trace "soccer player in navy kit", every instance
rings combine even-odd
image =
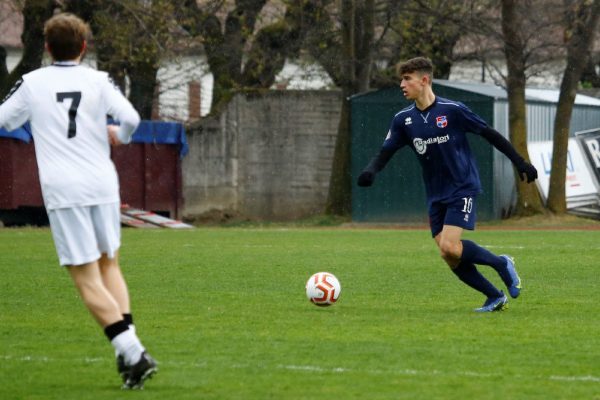
[[[120,247],[120,202],[117,172],[110,158],[110,146],[129,142],[140,120],[138,113],[105,73],[78,65],[85,51],[89,28],[81,19],[71,14],[58,14],[47,21],[44,30],[46,46],[53,60],[52,65],[28,73],[18,82],[0,106],[0,127],[12,130],[30,121],[43,196],[60,264],[68,271],[85,304],[115,348],[118,371],[123,380],[123,389],[143,388],[144,381],[156,373],[157,365],[147,352],[136,334],[130,309],[128,290],[118,262],[118,251]],[[108,113],[122,123],[119,127],[105,123]]]
[[[479,174],[466,137],[467,132],[482,136],[496,148],[508,157],[515,166],[521,179],[530,183],[537,179],[537,170],[522,158],[505,138],[463,104],[436,96],[432,91],[433,65],[428,58],[416,57],[398,66],[398,75],[401,80],[400,86],[406,98],[415,102],[396,114],[380,151],[358,176],[358,185],[364,187],[372,185],[376,174],[382,170],[396,151],[405,146],[410,146],[415,153],[421,165],[427,196],[431,233],[440,251],[441,256],[460,280],[486,296],[485,303],[474,311],[483,312],[499,311],[505,308],[508,300],[505,294],[479,273],[475,264],[487,265],[496,270],[505,284],[512,298],[518,297],[521,290],[521,281],[515,269],[514,262],[508,255],[498,256],[469,240],[460,240],[464,229],[473,230],[475,226],[476,198],[481,191]]]

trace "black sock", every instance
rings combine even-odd
[[[108,337],[109,341],[112,341],[115,337],[124,332],[128,330],[128,324],[123,320],[121,320],[116,322],[105,327],[104,330],[105,335]]]
[[[133,318],[131,313],[125,313],[127,314],[122,314],[123,318],[124,321],[129,325],[133,325]]]
[[[468,262],[479,265],[487,265],[493,268],[500,276],[504,282],[510,282],[510,277],[508,276],[508,272],[506,268],[506,260],[502,257],[497,256],[486,249],[469,240],[462,240],[463,250],[461,257],[461,261]]]
[[[463,250],[461,257],[461,261],[468,262],[479,265],[488,265],[498,271],[506,266],[506,260],[492,253],[486,249],[469,240],[462,240]]]
[[[461,263],[454,269],[452,271],[457,277],[467,285],[489,297],[494,298],[500,297],[503,294],[476,269],[474,264],[461,261]]]

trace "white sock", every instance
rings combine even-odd
[[[129,330],[125,331],[113,338],[111,342],[115,349],[117,353],[123,355],[126,365],[133,365],[137,363],[140,359],[142,354],[145,349],[141,343],[139,339],[131,329],[127,329]]]
[[[136,334],[136,330],[135,325],[131,324],[129,325],[128,326],[129,330]],[[117,348],[115,348],[115,358],[116,358],[121,354]]]

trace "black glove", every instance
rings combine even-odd
[[[368,170],[364,170],[359,176],[357,182],[358,186],[364,187],[368,187],[372,185],[374,181],[375,177],[375,173],[372,173],[374,172]]]
[[[363,187],[367,187],[371,186],[374,182],[375,176],[378,172],[382,170],[389,161],[397,149],[392,149],[383,147],[380,151],[369,163],[363,170],[359,176],[357,182],[358,186]]]
[[[518,173],[521,180],[521,181],[525,181],[525,177],[527,179],[527,183],[531,183],[532,182],[539,177],[536,168],[532,165],[524,161],[520,164],[517,167]]]

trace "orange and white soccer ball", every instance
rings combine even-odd
[[[306,294],[309,300],[314,304],[318,306],[329,306],[335,303],[339,298],[341,291],[341,286],[339,281],[333,274],[326,272],[318,272],[310,277],[306,284]]]

